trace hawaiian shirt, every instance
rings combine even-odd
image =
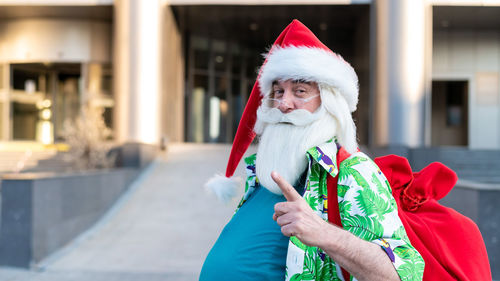
[[[328,222],[327,206],[328,208],[327,179],[328,174],[334,177],[338,174],[338,197],[339,211],[342,223],[344,229],[363,239],[377,244],[384,248],[396,269],[402,281],[411,280],[422,280],[424,268],[424,263],[423,259],[416,249],[411,245],[397,212],[397,205],[392,195],[388,181],[378,167],[368,156],[361,152],[354,153],[337,167],[336,161],[338,146],[333,140],[322,145],[309,149],[306,155],[309,161],[305,190],[303,196],[314,212]],[[289,241],[286,262],[286,269],[285,280],[343,280],[341,269],[322,249],[305,245],[296,237],[292,236]],[[255,171],[256,153],[244,159],[247,169],[247,177],[245,191],[236,211],[241,207],[252,192],[259,186]],[[352,275],[350,280],[356,280]]]

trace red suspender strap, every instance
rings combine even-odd
[[[333,177],[329,175],[327,178],[328,206],[328,218],[331,223],[333,223],[343,229],[342,225],[339,211],[337,181],[338,183],[338,173],[337,176]],[[340,163],[350,156],[348,152],[341,146],[337,154],[337,169],[340,170]],[[343,268],[341,268],[342,272],[342,275],[346,281],[350,280],[350,274]]]

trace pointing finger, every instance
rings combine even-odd
[[[271,174],[272,179],[274,180],[281,190],[287,201],[296,201],[300,199],[302,199],[301,198],[300,194],[296,191],[294,187],[284,180],[277,172],[273,171]]]

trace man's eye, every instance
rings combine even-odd
[[[307,92],[306,90],[302,89],[297,89],[296,92],[297,95],[300,96],[304,96]]]
[[[283,90],[274,90],[274,92],[273,93],[275,97],[279,96],[280,98],[283,94]]]

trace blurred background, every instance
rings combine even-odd
[[[500,279],[500,123],[500,1],[490,0],[142,0],[0,0],[0,170],[1,178],[0,253],[0,275],[17,276],[7,280],[33,280],[33,270],[49,269],[54,260],[64,260],[60,250],[100,222],[127,195],[150,186],[139,179],[157,174],[175,182],[159,184],[178,184],[181,179],[188,181],[196,200],[192,204],[206,209],[203,197],[196,197],[204,181],[202,177],[188,179],[194,169],[206,177],[223,168],[242,113],[265,53],[282,30],[295,18],[303,22],[330,48],[352,64],[359,77],[360,92],[358,108],[354,114],[360,146],[373,157],[390,153],[406,156],[416,171],[435,161],[441,161],[458,173],[459,181],[455,189],[441,202],[472,218],[483,233],[489,256],[494,279]],[[196,262],[169,276],[170,280],[195,280],[203,258],[235,206],[223,206],[217,223],[201,231],[214,232],[184,259]],[[135,207],[141,209],[156,195],[168,201],[183,195],[155,189],[147,199],[137,201]],[[172,233],[166,217],[157,230]],[[135,276],[140,280],[165,280],[160,276]],[[122,275],[105,275],[102,280],[125,280]],[[185,220],[205,220],[202,214],[197,213]],[[68,276],[51,277],[42,280],[71,280]],[[172,211],[184,214],[185,204]],[[189,162],[181,155],[190,155],[197,161]],[[166,262],[155,269],[175,266]],[[151,213],[165,212],[159,207]],[[152,217],[137,213],[140,218]]]

